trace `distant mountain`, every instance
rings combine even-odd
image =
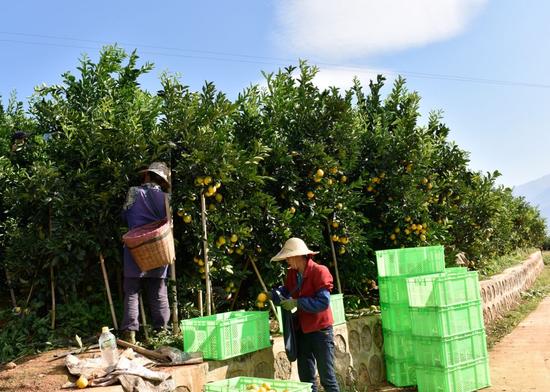
[[[516,196],[523,196],[531,204],[539,207],[542,216],[546,218],[547,227],[550,227],[550,174],[540,178],[518,186],[513,189],[513,194]]]

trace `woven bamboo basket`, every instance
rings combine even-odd
[[[144,272],[166,265],[171,264],[175,258],[175,250],[172,230],[170,224],[165,219],[134,228],[123,235],[123,240],[126,246],[129,250],[134,260],[143,273]]]

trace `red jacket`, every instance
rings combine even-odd
[[[293,269],[289,270],[286,277],[285,284],[286,289],[291,293],[293,298],[308,297],[313,297],[320,289],[326,289],[330,292],[333,287],[333,278],[327,267],[316,263],[310,258],[308,258],[304,272],[301,288],[296,290],[298,285],[297,278],[298,271]],[[305,333],[314,332],[333,325],[333,317],[330,305],[326,309],[316,313],[312,313],[298,308],[298,317],[301,330]]]

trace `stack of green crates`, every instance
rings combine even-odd
[[[474,391],[490,385],[487,350],[478,277],[477,272],[470,272],[463,268],[449,268],[442,273],[408,278],[406,282],[411,321],[412,343],[418,391],[438,391],[445,392],[460,391],[465,392]]]
[[[416,385],[416,371],[414,359],[415,351],[413,344],[411,317],[409,306],[407,286],[407,279],[416,276],[443,272],[445,265],[443,246],[433,246],[429,247],[406,248],[376,251],[378,273],[379,275],[378,281],[384,341],[384,345],[387,379],[393,384],[399,387]]]

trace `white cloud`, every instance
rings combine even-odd
[[[447,39],[461,33],[472,19],[483,9],[488,0],[313,0],[287,0],[276,2],[278,27],[274,35],[277,45],[293,54],[300,56],[318,56],[328,59],[359,58],[377,53],[401,50]]]
[[[331,87],[339,88],[341,92],[345,91],[353,86],[353,81],[354,77],[357,77],[366,91],[368,87],[370,80],[376,80],[378,74],[383,74],[386,78],[385,85],[391,85],[396,77],[394,73],[379,69],[366,69],[345,67],[321,66],[317,66],[318,72],[313,79],[313,83],[321,90],[327,89]],[[253,84],[260,86],[260,88],[266,88],[267,84],[265,79],[262,79]],[[295,77],[299,77],[299,70],[295,70],[293,74]]]
[[[321,66],[318,73],[313,80],[314,84],[321,89],[325,89],[331,87],[336,87],[343,91],[352,87],[354,77],[357,77],[360,81],[364,88],[368,87],[370,80],[376,80],[377,74],[387,74],[382,70],[375,70],[369,71],[358,69],[357,70],[353,69],[334,67],[325,67]],[[391,83],[391,77],[385,76],[387,77],[386,84]]]

